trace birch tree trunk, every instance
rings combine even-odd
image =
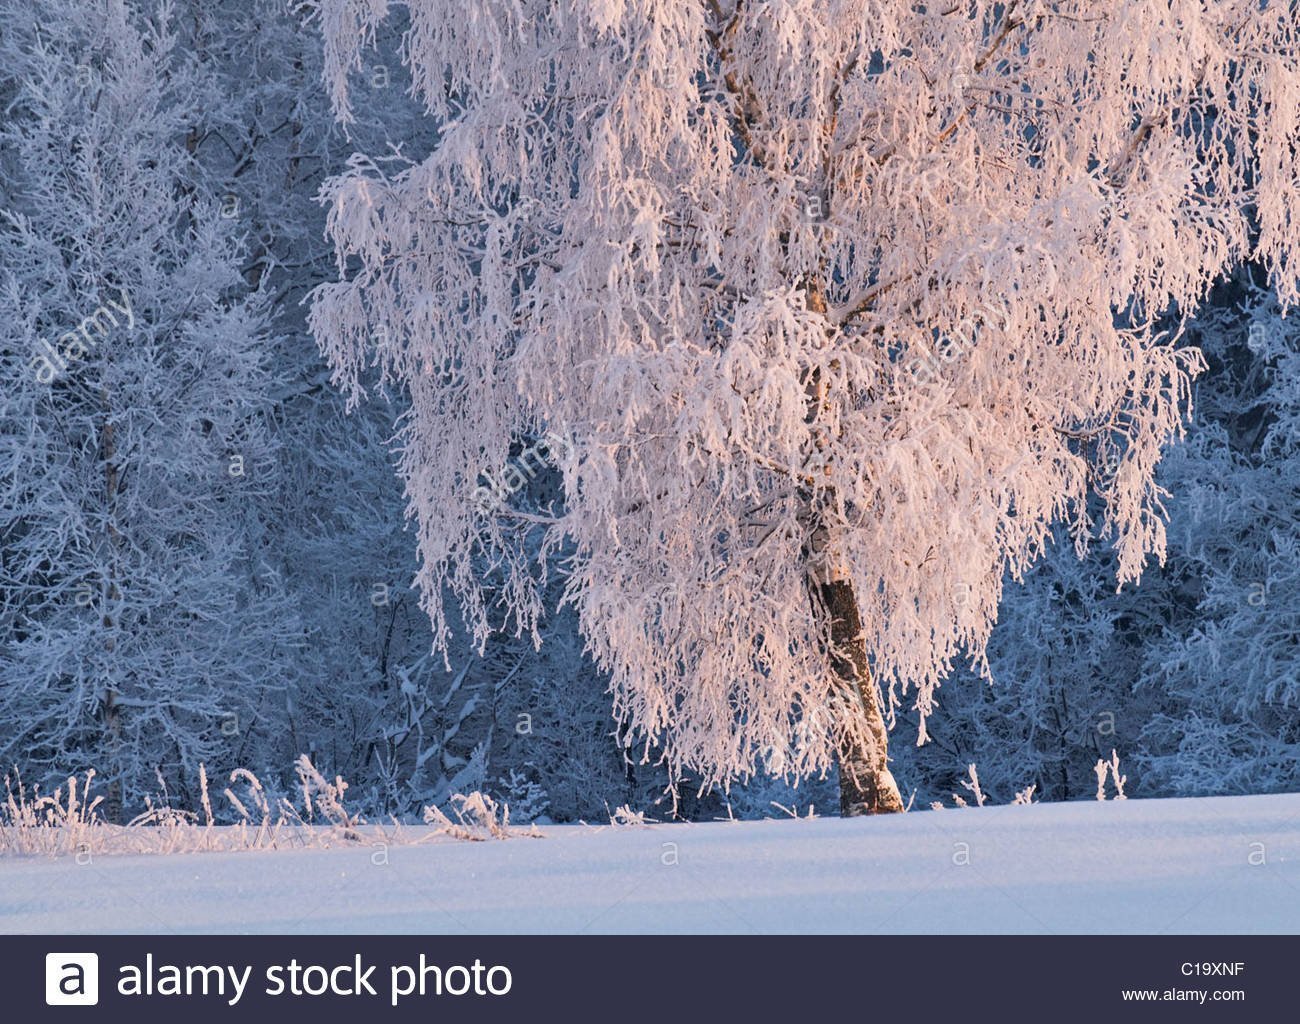
[[[845,740],[838,751],[841,816],[903,812],[901,793],[888,767],[888,735],[866,650],[861,619],[852,580],[835,561],[828,530],[821,525],[813,531],[811,561],[807,578],[811,600],[827,617],[831,647],[829,663],[838,697],[831,707],[861,708],[867,728],[857,741]]]

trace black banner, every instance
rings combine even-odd
[[[936,1021],[949,1014],[1001,1020],[1294,1020],[1300,1000],[1295,987],[1300,939],[1290,937],[943,936],[939,937],[409,936],[0,936],[0,1018],[16,1022],[38,1019],[104,1016],[116,1022],[270,1020],[287,1013],[292,1019],[518,1021],[537,1016],[542,1020],[683,1021],[882,1020]]]

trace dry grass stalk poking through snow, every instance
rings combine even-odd
[[[472,841],[483,841],[489,839],[504,839],[522,836],[540,838],[541,834],[535,826],[524,828],[509,826],[509,805],[499,804],[479,791],[466,795],[457,794],[452,797],[454,821],[436,806],[426,807],[424,814],[424,821],[435,828],[434,835],[447,835],[457,839]]]
[[[1120,775],[1119,759],[1116,751],[1112,749],[1112,756],[1110,760],[1098,759],[1094,769],[1098,780],[1097,801],[1106,801],[1106,781],[1108,773],[1112,780],[1116,791],[1113,800],[1127,800],[1124,790],[1124,786],[1127,781],[1127,775]]]
[[[328,846],[377,839],[390,845],[417,842],[440,834],[459,839],[507,838],[541,833],[509,826],[509,809],[479,792],[453,796],[458,821],[453,822],[435,807],[426,808],[425,819],[435,830],[409,829],[394,821],[391,826],[367,824],[343,805],[347,783],[338,777],[329,782],[304,754],[295,762],[301,806],[283,797],[272,799],[257,776],[244,768],[233,771],[222,794],[236,817],[234,824],[216,825],[206,768],[199,766],[200,813],[147,802],[145,811],[124,825],[103,821],[98,811],[104,797],[90,795],[96,772],[88,770],[83,778],[72,776],[51,794],[42,794],[37,786],[29,791],[16,771],[5,776],[5,797],[0,809],[0,855],[88,856],[117,854],[159,854],[216,851],[221,852]]]

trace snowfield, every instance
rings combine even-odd
[[[327,849],[102,857],[80,864],[73,858],[0,858],[0,930],[12,932],[539,933],[1292,933],[1300,931],[1300,794],[1276,796],[1055,804],[915,812],[899,817],[603,827],[551,826],[538,838],[469,842],[439,837],[414,845],[384,847],[369,841]]]

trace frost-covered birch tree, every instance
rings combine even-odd
[[[954,659],[981,661],[1004,585],[1036,560],[1053,525],[1064,522],[1081,551],[1095,534],[1112,543],[1120,582],[1135,580],[1166,544],[1155,466],[1183,420],[1200,357],[1163,328],[1193,314],[1214,281],[1242,259],[1261,260],[1284,307],[1298,297],[1300,77],[1294,5],[1256,0],[916,3],[911,0],[482,0],[467,5],[411,0],[403,54],[438,136],[427,155],[359,158],[325,189],[340,279],[317,290],[311,323],[341,386],[358,399],[369,367],[410,394],[400,465],[418,534],[423,601],[442,645],[455,606],[481,641],[501,615],[535,630],[542,572],[528,554],[532,529],[568,558],[567,592],[633,742],[661,743],[670,766],[718,783],[762,769],[806,775],[839,764],[844,812],[901,810],[886,754],[887,721],[909,699],[923,724]],[[549,517],[476,502],[479,483],[508,472],[512,439],[549,431],[562,436],[563,501]],[[386,0],[320,0],[327,80],[340,119],[349,119],[349,78],[392,5]]]

